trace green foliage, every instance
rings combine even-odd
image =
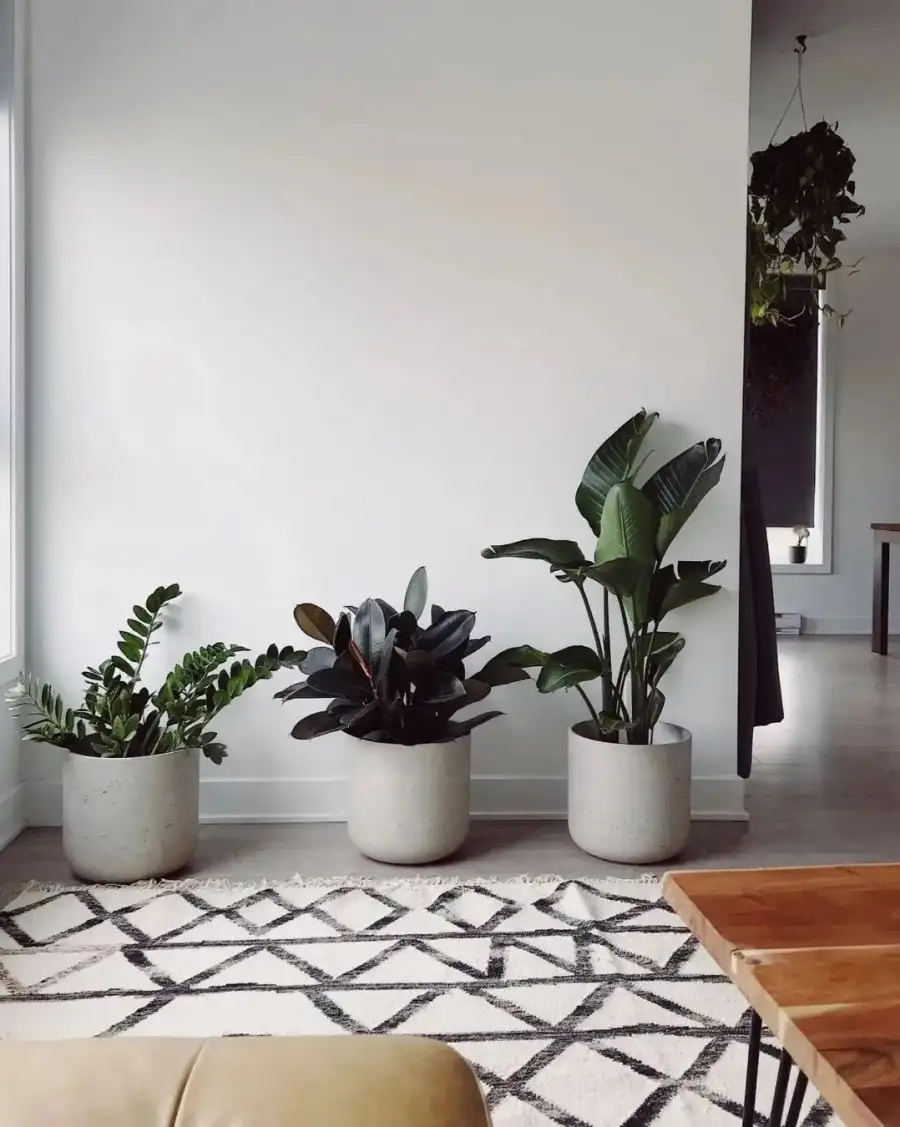
[[[583,698],[591,716],[590,729],[598,740],[619,740],[621,733],[630,744],[649,743],[666,699],[657,685],[686,644],[682,634],[659,628],[667,614],[720,590],[707,581],[724,568],[725,562],[693,561],[665,564],[663,560],[673,540],[706,495],[718,483],[724,463],[719,439],[698,443],[668,462],[638,486],[636,479],[643,464],[642,444],[658,415],[641,411],[619,428],[591,457],[576,494],[576,505],[597,537],[592,565],[575,542],[533,538],[487,548],[481,554],[486,558],[524,558],[545,561],[558,580],[576,586],[586,611],[594,646],[573,645],[549,654],[527,645],[503,652],[495,660],[505,669],[540,668],[536,686],[544,694],[573,687]],[[609,616],[610,599],[619,602],[624,650],[614,672]],[[588,595],[588,580],[605,588],[599,625]],[[599,679],[602,686],[602,707],[597,710],[582,685]]]
[[[157,632],[163,627],[162,611],[182,593],[177,584],[154,589],[143,606],[135,605],[126,630],[120,631],[116,654],[82,673],[86,684],[82,705],[77,709],[66,709],[60,695],[28,673],[22,676],[6,699],[11,710],[22,722],[23,739],[56,745],[76,754],[116,758],[149,756],[186,748],[197,748],[214,763],[221,763],[227,751],[208,726],[225,707],[260,680],[268,680],[278,669],[297,665],[307,657],[306,652],[272,646],[251,663],[247,658],[232,661],[245,647],[217,642],[185,654],[154,694],[140,684],[144,663]]]
[[[747,253],[749,316],[752,324],[777,323],[781,316],[777,307],[786,298],[789,278],[795,274],[810,274],[816,291],[824,288],[829,274],[844,267],[838,248],[847,239],[842,227],[865,212],[864,206],[855,201],[854,155],[831,124],[822,121],[779,143],[751,155]],[[830,314],[836,312],[826,304],[822,311]]]
[[[529,679],[525,669],[533,655],[510,650],[490,660],[477,675],[467,677],[464,660],[491,641],[489,637],[472,638],[476,615],[468,610],[447,611],[433,604],[428,626],[419,623],[427,603],[427,573],[420,566],[409,581],[400,613],[384,600],[370,598],[340,614],[336,623],[323,609],[309,603],[300,604],[294,611],[295,620],[306,633],[329,644],[311,649],[298,666],[306,679],[276,694],[276,700],[330,700],[326,708],[303,717],[290,733],[297,739],[311,739],[340,729],[364,740],[409,745],[451,741],[501,714],[493,710],[459,720],[454,718],[458,710],[486,699],[492,687]],[[325,637],[327,624],[331,624],[330,636]]]

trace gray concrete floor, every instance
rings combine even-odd
[[[689,847],[678,861],[662,867],[739,867],[900,860],[900,647],[884,659],[871,654],[864,638],[785,638],[780,649],[787,718],[783,724],[758,731],[753,774],[748,786],[749,823],[694,823]],[[410,875],[408,870],[364,860],[348,842],[343,825],[336,824],[210,825],[201,827],[201,840],[190,876],[238,880],[283,879],[293,876]],[[567,876],[636,875],[653,867],[634,868],[601,862],[581,852],[569,840],[564,821],[476,821],[465,850],[445,863],[423,867],[418,874],[473,876],[552,873]],[[0,884],[6,888],[30,879],[63,883],[72,879],[62,855],[59,829],[35,829],[26,831],[0,855]]]

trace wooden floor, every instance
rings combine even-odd
[[[659,867],[739,867],[900,860],[900,644],[884,659],[869,653],[867,638],[785,638],[780,651],[787,717],[783,724],[758,731],[753,775],[748,785],[749,823],[695,823],[689,848],[677,863]],[[191,876],[237,880],[282,879],[295,875],[400,875],[409,872],[365,860],[348,844],[342,824],[299,825],[213,825],[201,827],[201,840]],[[503,875],[553,873],[564,875],[635,875],[639,870],[594,860],[570,842],[564,822],[476,822],[465,851],[448,862],[419,870],[438,875]],[[7,888],[29,879],[57,882],[71,879],[61,854],[59,830],[28,830],[0,855],[0,884]]]

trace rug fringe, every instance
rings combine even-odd
[[[50,895],[79,889],[127,887],[139,890],[166,891],[191,890],[204,891],[257,890],[282,886],[316,887],[329,890],[343,888],[440,887],[456,887],[472,883],[515,884],[537,884],[575,880],[594,885],[613,885],[656,884],[660,881],[652,874],[644,874],[636,878],[584,876],[565,877],[558,874],[522,874],[517,875],[473,875],[380,876],[347,875],[326,877],[304,876],[299,874],[283,879],[232,880],[227,878],[212,878],[190,877],[177,880],[164,879],[141,881],[126,885],[48,882],[31,880],[22,885],[18,893],[32,893]]]

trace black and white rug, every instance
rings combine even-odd
[[[495,1127],[736,1127],[740,1120],[749,1016],[744,1001],[666,906],[655,882],[565,880],[558,878],[456,882],[347,880],[259,886],[190,882],[139,887],[29,887],[0,912],[0,1037],[22,1039],[123,1035],[183,1036],[396,1033],[438,1038],[456,1047],[473,1065],[486,1091]],[[806,1127],[840,1127],[811,1093],[800,1122]],[[767,1042],[760,1069],[761,1107],[774,1083],[777,1049]]]

